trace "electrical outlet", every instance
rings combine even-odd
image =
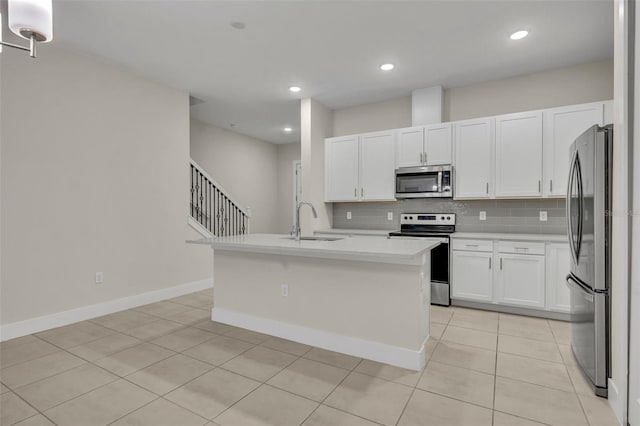
[[[351,211],[347,211],[346,215],[347,219],[347,220],[351,220],[352,218],[352,213]]]
[[[542,221],[547,221],[548,217],[547,215],[547,211],[540,211],[539,214],[539,220]]]
[[[480,211],[479,214],[479,220],[484,221],[486,220],[486,211]]]
[[[388,221],[392,221],[393,219],[393,212],[388,212],[387,215],[387,219]]]
[[[281,284],[281,293],[282,297],[287,297],[288,295],[288,291],[289,289],[287,284],[283,284],[282,286]]]
[[[95,277],[95,283],[98,284],[102,284],[104,281],[104,276],[103,272],[96,272]]]

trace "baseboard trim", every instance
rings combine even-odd
[[[422,343],[420,350],[412,350],[376,342],[307,327],[254,316],[221,308],[212,308],[212,319],[218,322],[231,325],[317,347],[408,369],[419,371],[425,366],[425,344],[428,338]]]
[[[562,312],[550,311],[539,309],[513,306],[501,304],[496,304],[484,302],[472,301],[461,299],[451,299],[451,305],[492,311],[512,314],[529,316],[564,321],[570,321],[570,314]]]
[[[43,316],[21,321],[0,325],[0,341],[7,340],[86,320],[136,307],[203,290],[213,287],[213,278],[186,283],[176,286],[153,291],[69,310]]]

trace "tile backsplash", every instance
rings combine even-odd
[[[400,228],[399,217],[401,213],[431,212],[438,213],[456,213],[456,230],[460,232],[494,232],[548,234],[566,234],[565,199],[490,200],[456,201],[449,199],[410,199],[393,202],[337,203],[333,203],[333,228],[396,230]],[[539,221],[539,211],[547,211],[547,221]],[[486,211],[486,221],[479,220],[480,211]],[[393,212],[393,220],[387,220],[388,212]],[[351,212],[352,219],[347,220],[347,212]]]

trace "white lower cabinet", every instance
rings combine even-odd
[[[455,299],[501,305],[564,313],[569,313],[569,292],[565,278],[569,269],[569,246],[565,243],[557,243],[533,241],[519,241],[468,239],[455,238],[451,240],[451,298]]]
[[[544,256],[539,255],[504,253],[498,253],[498,262],[496,276],[497,291],[496,294],[496,302],[504,304],[535,308],[545,308],[545,260]]]
[[[570,254],[568,244],[548,244],[546,255],[547,260],[546,267],[546,275],[547,309],[560,312],[569,312],[570,308],[570,292],[566,281],[566,277],[570,270]]]
[[[451,263],[452,275],[451,292],[453,299],[460,299],[489,302],[493,301],[493,287],[492,270],[493,256],[492,252],[470,251],[452,249]]]

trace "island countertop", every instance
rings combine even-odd
[[[388,239],[384,238],[376,239],[369,238],[347,237],[333,241],[307,240],[296,241],[288,235],[276,234],[249,234],[243,235],[212,238],[210,242],[214,250],[272,254],[294,256],[312,257],[330,259],[364,261],[386,263],[419,265],[424,263],[423,256],[427,255],[432,249],[441,243],[435,239]]]

